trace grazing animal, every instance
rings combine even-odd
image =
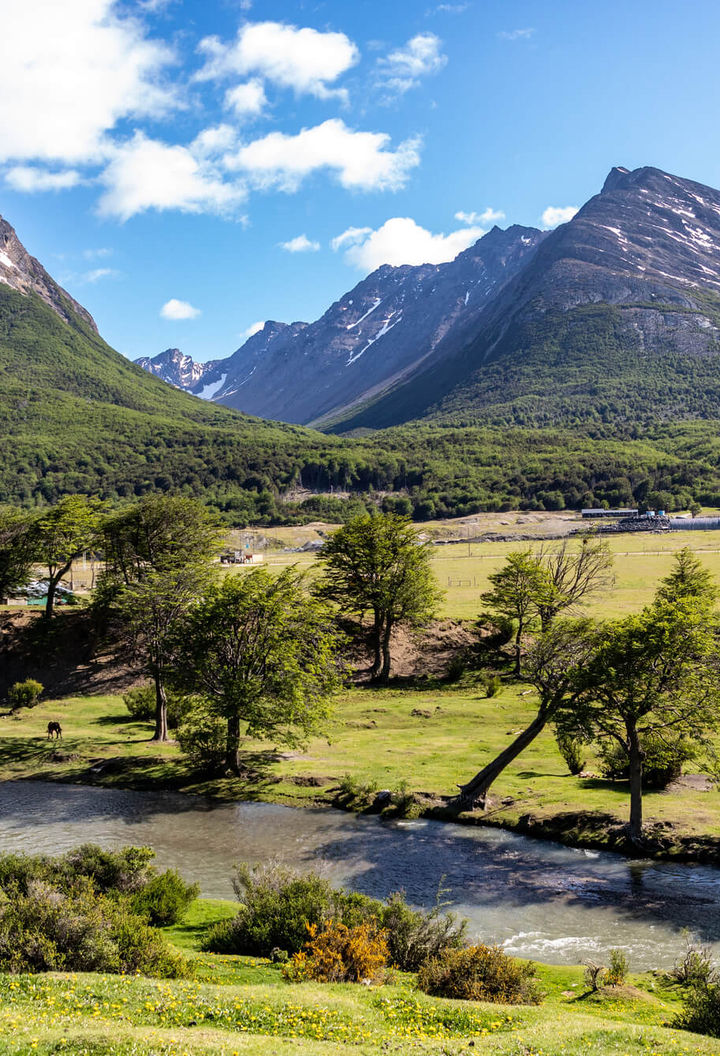
[[[62,729],[60,723],[55,721],[49,721],[47,729],[47,733],[48,739],[62,739]]]

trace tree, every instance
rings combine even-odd
[[[461,786],[455,805],[458,810],[471,809],[478,805],[484,807],[488,791],[495,780],[562,711],[572,711],[585,687],[582,673],[596,646],[597,632],[590,620],[557,620],[533,644],[526,659],[525,679],[537,690],[539,698],[538,710],[532,722],[500,753],[468,782]]]
[[[586,737],[613,738],[628,758],[630,791],[630,839],[638,844],[642,837],[642,798],[643,742],[654,737],[688,734],[695,738],[715,725],[718,719],[717,695],[719,684],[716,639],[707,617],[707,606],[695,597],[672,601],[659,600],[636,615],[609,622],[602,627],[598,647],[584,668],[585,687],[574,710],[573,725]]]
[[[30,576],[34,557],[34,546],[31,516],[24,512],[1,506],[0,511],[0,598],[9,595],[15,590],[26,585]]]
[[[338,656],[342,640],[329,607],[305,590],[303,576],[289,568],[275,578],[262,568],[230,576],[208,592],[200,603],[188,611],[179,635],[175,680],[181,689],[205,698],[213,711],[222,715],[227,723],[225,765],[236,774],[239,770],[240,731],[252,737],[267,737],[291,745],[315,730],[328,713],[328,701],[341,684],[343,668]]]
[[[123,632],[154,682],[156,699],[154,740],[167,741],[167,697],[165,683],[172,656],[177,626],[189,607],[195,603],[213,581],[212,560],[219,548],[222,527],[216,516],[197,500],[179,496],[153,495],[107,519],[102,529],[106,565],[97,594],[97,608],[109,607],[120,619]]]
[[[515,640],[515,674],[520,677],[523,641],[525,633],[534,620],[538,619],[541,605],[550,605],[556,594],[550,574],[529,549],[524,551],[515,551],[508,554],[506,562],[499,570],[488,576],[493,589],[482,593],[481,599],[493,613],[514,621],[516,625]]]
[[[662,579],[656,593],[657,600],[668,602],[679,601],[689,598],[695,598],[710,606],[717,600],[718,590],[711,574],[693,553],[690,548],[686,546],[675,554],[673,566],[667,576]]]
[[[217,552],[223,527],[216,515],[200,502],[192,498],[168,495],[149,495],[129,508],[109,517],[102,526],[102,537],[105,561],[104,581],[110,580],[116,585],[140,581],[151,570],[176,566],[195,560],[209,561]]]
[[[431,545],[419,541],[414,528],[407,518],[391,513],[373,513],[357,516],[331,535],[322,549],[323,576],[318,590],[322,597],[336,601],[345,610],[356,614],[362,619],[367,612],[372,616],[372,641],[374,658],[370,674],[373,681],[388,681],[391,666],[390,643],[393,629],[399,625],[419,626],[432,617],[440,596],[430,565]]]
[[[71,568],[74,560],[96,545],[100,523],[99,502],[81,495],[71,495],[62,499],[46,513],[40,516],[34,523],[32,534],[36,560],[46,568],[48,573],[48,586],[45,615],[49,619],[53,614],[56,591],[61,580]]]
[[[183,618],[192,605],[196,604],[210,585],[213,575],[212,567],[206,562],[197,560],[162,568],[148,570],[142,579],[130,583],[119,591],[115,599],[115,610],[121,619],[125,636],[132,650],[153,682],[155,690],[155,725],[152,741],[168,741],[167,702],[167,677],[176,655],[178,629]]]
[[[540,551],[537,559],[548,574],[551,586],[551,591],[544,591],[538,599],[538,610],[543,630],[547,630],[558,614],[583,603],[589,595],[610,588],[613,582],[612,569],[613,557],[605,541],[585,537],[579,549],[573,551],[565,540],[556,551]]]

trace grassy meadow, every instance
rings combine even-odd
[[[545,998],[539,1006],[509,1006],[429,998],[417,990],[413,975],[395,972],[384,985],[285,983],[278,968],[264,959],[199,953],[199,945],[206,926],[233,913],[232,904],[203,901],[194,904],[181,924],[164,930],[193,962],[194,977],[179,981],[80,973],[31,976],[0,976],[0,1053],[4,1056],[266,1056],[381,1056],[406,1056],[469,1056],[473,1051],[495,1056],[681,1056],[718,1056],[719,1041],[668,1027],[680,1007],[679,995],[652,973],[629,977],[625,985],[587,994],[581,968],[538,966],[538,979]]]

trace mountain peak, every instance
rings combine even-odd
[[[26,296],[34,292],[66,322],[73,322],[73,317],[79,317],[97,332],[97,327],[91,315],[63,289],[56,283],[37,260],[29,254],[21,242],[12,226],[0,216],[0,282]]]

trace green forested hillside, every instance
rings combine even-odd
[[[522,393],[490,424],[462,426],[464,411],[450,407],[437,423],[419,423],[353,438],[327,436],[309,429],[263,421],[190,397],[142,371],[111,349],[80,317],[68,325],[37,297],[26,297],[0,284],[0,501],[38,506],[71,491],[97,494],[112,502],[154,490],[177,490],[202,496],[239,523],[343,516],[351,505],[372,501],[410,513],[419,519],[510,507],[559,508],[606,500],[613,504],[663,493],[664,506],[682,506],[693,498],[720,504],[719,442],[712,423],[675,425],[671,419],[650,429],[628,420],[625,425],[603,423],[601,413],[576,425],[577,417],[560,415],[563,428],[532,428],[519,412]],[[485,384],[497,386],[499,395],[510,395],[509,384],[497,376]],[[549,396],[561,402],[560,384]]]

